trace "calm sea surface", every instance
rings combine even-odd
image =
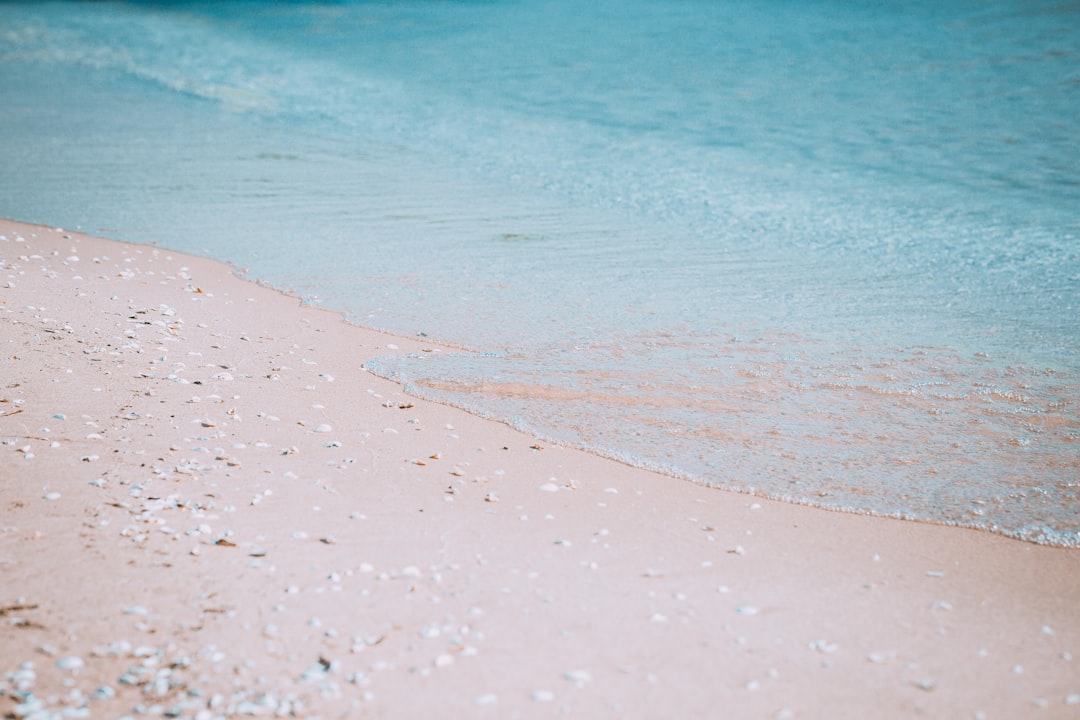
[[[461,351],[380,359],[370,369],[406,383],[411,392],[519,425],[539,435],[699,482],[827,507],[978,527],[1039,542],[1080,547],[1080,5],[1051,2],[827,2],[704,0],[343,2],[330,3],[0,2],[0,214],[234,261],[254,277],[343,313],[357,324],[440,340]]]

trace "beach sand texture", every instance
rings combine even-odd
[[[439,352],[441,348],[345,325],[337,315],[236,277],[226,265],[172,252],[3,220],[0,240],[0,712],[4,717],[277,717],[890,718],[1080,718],[1080,551],[1026,544],[984,532],[825,511],[706,488],[539,441],[502,425],[415,398],[361,368],[367,358],[394,352]]]

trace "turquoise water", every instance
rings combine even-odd
[[[370,366],[422,395],[513,423],[543,436],[699,482],[833,508],[979,527],[1039,542],[1080,546],[1080,9],[1051,3],[697,2],[556,2],[122,3],[0,3],[0,214],[204,254],[234,262],[255,277],[336,310],[357,324],[440,340],[462,351],[381,359]]]

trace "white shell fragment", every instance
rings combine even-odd
[[[582,687],[592,679],[590,673],[584,670],[577,669],[579,670],[571,670],[564,672],[563,677],[567,680],[574,683],[577,687]]]
[[[84,666],[84,662],[80,657],[74,656],[68,656],[57,660],[56,665],[59,668],[67,670],[76,670],[81,668]]]

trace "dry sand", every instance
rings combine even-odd
[[[457,410],[418,400],[361,368],[369,356],[440,348],[344,325],[337,316],[242,279],[213,261],[46,228],[0,221],[0,713],[7,717],[236,716],[418,718],[574,716],[584,718],[1080,718],[1080,551],[1035,546],[983,532],[823,511],[700,487],[544,442]]]

